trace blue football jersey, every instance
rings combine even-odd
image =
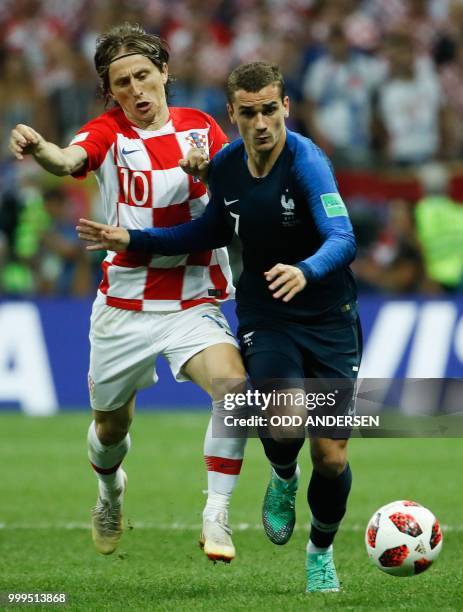
[[[356,250],[354,234],[346,207],[339,193],[330,163],[322,151],[309,139],[288,130],[285,146],[269,173],[263,178],[254,178],[248,170],[246,151],[243,142],[239,139],[223,149],[211,160],[209,176],[211,199],[202,217],[177,227],[162,229],[130,230],[131,238],[129,249],[169,254],[195,252],[227,245],[236,232],[242,244],[243,270],[237,285],[237,302],[239,319],[252,317],[255,312],[261,317],[306,320],[340,316],[345,305],[356,300],[355,283],[349,267]],[[278,263],[298,265],[307,279],[307,286],[288,303],[274,298],[263,273]]]

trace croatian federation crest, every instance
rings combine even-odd
[[[190,144],[192,148],[201,148],[206,149],[207,145],[207,135],[196,132],[192,132],[184,139]]]
[[[189,143],[192,148],[204,149],[208,154],[207,147],[207,136],[198,132],[190,132],[190,134],[184,139]],[[193,177],[193,182],[200,182],[200,179],[197,177]]]

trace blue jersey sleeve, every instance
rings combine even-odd
[[[172,255],[205,251],[225,246],[232,240],[233,229],[228,227],[223,218],[222,210],[218,204],[218,200],[212,196],[202,216],[192,221],[170,228],[148,228],[141,230],[129,230],[130,240],[127,250],[132,251],[154,253],[165,255]]]
[[[346,207],[338,191],[337,185],[329,162],[325,155],[313,143],[300,140],[296,149],[295,166],[296,179],[305,196],[317,229],[322,239],[322,245],[314,254],[297,264],[304,274],[308,281],[321,280],[329,274],[348,265],[354,259],[356,252],[356,241]]]

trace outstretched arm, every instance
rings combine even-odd
[[[154,253],[165,255],[171,255],[200,252],[225,246],[230,243],[233,235],[233,229],[229,226],[224,218],[223,210],[218,203],[218,199],[212,195],[201,217],[187,223],[168,228],[152,228],[141,230],[129,230],[130,240],[127,250],[132,251]]]
[[[100,250],[143,252],[171,255],[204,251],[225,246],[231,241],[233,230],[227,226],[222,217],[220,209],[216,208],[212,200],[211,200],[202,216],[196,220],[170,228],[148,228],[141,230],[128,230],[120,227],[110,226],[85,219],[80,219],[77,228],[78,234],[81,239],[93,243],[86,248],[91,251]]]
[[[25,155],[31,154],[39,165],[49,172],[58,176],[63,176],[75,173],[83,167],[87,160],[87,152],[81,147],[77,145],[72,145],[66,148],[62,148],[52,143],[45,140],[39,133],[29,126],[22,124],[18,124],[11,132],[9,143],[9,148],[13,155],[19,160],[23,160]]]

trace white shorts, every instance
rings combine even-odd
[[[112,411],[126,403],[136,390],[148,387],[158,380],[155,363],[159,354],[165,357],[176,380],[180,382],[189,380],[181,371],[184,364],[192,357],[204,349],[215,344],[226,343],[238,346],[226,319],[218,307],[213,304],[204,304],[182,311],[170,313],[159,313],[125,310],[94,302],[89,336],[91,345],[89,373],[88,377],[91,405],[93,409],[104,411]]]

